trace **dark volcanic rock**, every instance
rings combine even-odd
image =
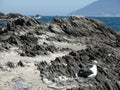
[[[36,20],[31,18],[27,20],[27,17],[26,19],[20,18],[16,20],[13,22],[15,25],[20,25],[21,26],[25,25],[28,26],[32,26],[38,24],[38,23],[39,22],[35,21]]]
[[[118,87],[119,90],[120,88],[120,81],[117,81],[116,83]]]
[[[23,62],[21,60],[17,63],[17,67],[18,66],[24,67],[25,66]]]
[[[38,69],[41,70],[47,66],[48,66],[48,63],[45,61],[41,61],[43,62],[37,62],[33,63],[36,65],[34,66],[38,66]]]
[[[53,53],[58,51],[56,47],[52,45],[50,45],[46,47],[46,50]]]
[[[22,30],[25,29],[29,28],[30,29],[29,27],[32,26],[31,28],[33,27],[34,28],[33,26],[36,26],[40,23],[38,21],[32,18],[26,17],[21,17],[14,19],[14,18],[8,21],[7,28],[9,30],[15,30],[13,31],[18,30],[16,31],[20,30],[20,32],[22,28]]]
[[[85,18],[83,17],[72,16],[70,19],[54,19],[54,22],[59,25],[66,34],[72,35],[76,37],[77,36],[85,36],[89,37],[88,36],[92,37],[99,36],[99,38],[103,38],[106,37],[107,39],[112,38],[110,39],[115,39],[114,35],[112,35],[116,33],[115,32],[109,28],[103,23],[97,20]]]
[[[10,13],[6,15],[8,16],[6,17],[11,18],[15,18],[22,17],[24,16],[18,13]]]
[[[112,47],[106,46],[94,46],[96,47],[85,49],[87,50],[76,51],[78,52],[72,52],[68,55],[61,58],[56,58],[53,62],[52,60],[51,64],[44,68],[42,68],[42,75],[46,76],[49,80],[53,80],[54,82],[55,77],[64,76],[71,78],[76,78],[76,74],[80,72],[78,71],[83,69],[81,68],[87,68],[87,65],[91,63],[88,63],[93,61],[91,60],[97,60],[99,62],[98,69],[98,74],[95,79],[96,80],[90,80],[95,89],[90,89],[90,87],[86,88],[88,89],[83,89],[84,90],[114,90],[118,90],[117,85],[119,86],[118,82],[116,86],[116,81],[120,76],[114,71],[117,71],[117,67],[118,69],[120,66],[120,61],[119,63],[120,57],[120,56],[117,56],[117,51],[114,51]],[[82,89],[82,87],[84,88],[84,86],[81,86],[82,84],[86,84],[84,82],[83,83],[79,83],[80,85]],[[111,55],[111,56],[109,55],[110,53]],[[93,88],[92,86],[91,88]],[[47,72],[49,73],[46,73]],[[64,85],[64,82],[63,83]]]
[[[5,17],[4,13],[0,12],[0,17],[1,19],[4,15]]]
[[[6,65],[11,68],[15,68],[15,66],[13,62],[7,62]]]
[[[40,75],[43,81],[44,81],[44,77],[45,78],[52,81],[53,83],[57,83],[58,86],[67,86],[73,88],[73,90],[119,90],[120,72],[120,35],[107,26],[103,23],[97,20],[87,18],[83,17],[73,16],[72,17],[68,19],[64,18],[65,19],[60,19],[56,18],[53,23],[40,23],[36,20],[32,18],[26,17],[21,17],[13,18],[9,20],[7,26],[0,25],[0,51],[6,50],[10,50],[11,47],[18,47],[18,52],[21,56],[25,56],[34,57],[37,55],[46,55],[60,51],[71,51],[68,55],[62,57],[58,57],[48,65],[46,62],[38,62],[34,64],[39,67],[37,68],[39,69],[41,74]],[[95,60],[99,62],[98,67],[98,73],[96,77],[89,80],[85,78],[79,77],[76,76],[80,73],[78,72],[84,68],[88,68],[88,64],[90,64],[94,60]],[[69,48],[73,45],[75,49],[76,49],[79,44],[85,45],[87,48],[84,50],[80,50],[78,47],[78,51],[73,51],[74,49]],[[13,63],[9,62],[8,62],[7,66],[12,67],[14,67]],[[22,62],[19,62],[18,65],[23,66],[24,66]],[[64,44],[66,49],[67,50],[61,50],[64,49]],[[60,45],[56,44],[58,41]],[[68,48],[66,46],[68,45]]]
[[[44,46],[36,45],[38,46],[29,47],[31,48],[27,47],[29,48],[24,47],[23,51],[25,51],[21,53],[21,56],[26,56],[33,57],[37,55],[47,55],[47,51],[46,51]]]
[[[0,24],[0,35],[4,34],[4,32],[5,34],[7,30],[6,27],[7,29],[6,25]]]
[[[25,51],[21,53],[21,56],[26,56],[33,57],[37,55],[48,55],[49,53],[47,52],[49,52],[53,53],[58,51],[56,47],[49,45],[51,46],[47,45],[49,46],[37,45],[29,48],[24,48],[23,51]]]
[[[91,44],[101,43],[105,43],[112,46],[113,47],[119,47],[119,38],[120,34],[119,36],[115,31],[108,27],[102,22],[98,20],[94,19],[87,18],[83,17],[75,16],[73,16],[69,19],[57,19],[59,18],[54,19],[54,23],[61,27],[61,28],[65,35],[73,36],[77,38],[80,37],[82,37],[79,39],[83,41],[79,41],[82,43],[86,44],[90,44],[93,43]],[[82,40],[83,36],[85,39]]]
[[[12,45],[15,44],[13,45],[18,45],[17,38],[15,36],[11,36],[5,41]]]

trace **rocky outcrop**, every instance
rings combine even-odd
[[[44,61],[40,62],[39,60],[35,61],[32,62],[32,59],[30,62],[34,63],[35,62],[35,66],[37,66],[40,72],[40,76],[42,81],[47,85],[52,88],[58,89],[67,88],[65,89],[80,90],[119,90],[120,88],[119,81],[120,83],[120,61],[119,63],[120,57],[120,35],[116,32],[110,28],[106,26],[103,22],[93,19],[77,16],[73,16],[69,18],[61,18],[63,19],[56,18],[53,23],[42,23],[32,18],[28,17],[20,17],[9,19],[7,25],[1,25],[0,28],[0,51],[3,52],[1,51],[7,52],[11,50],[11,48],[16,47],[18,48],[17,53],[17,54],[23,58],[33,57],[31,58],[33,59],[37,57],[38,56],[42,56],[38,59],[42,60],[40,59],[44,56],[45,56],[57,58],[49,63],[48,63]],[[83,69],[89,67],[86,65],[91,64],[91,62],[94,60],[98,61],[98,73],[96,77],[91,79],[84,78],[77,76],[79,73],[79,71]],[[10,68],[15,69],[14,65],[21,66],[21,68],[26,68],[25,64],[23,64],[22,60],[19,60],[19,63],[9,62],[4,64],[6,65]],[[66,52],[70,54],[64,56],[58,57],[55,54],[59,52],[63,52],[62,53]],[[14,88],[20,88],[16,86],[18,81],[18,80],[13,83],[15,83]],[[21,83],[26,82],[23,80],[21,80]],[[27,89],[31,88],[31,84],[30,87],[28,85]],[[22,90],[25,86],[22,84]],[[80,47],[85,46],[85,49]]]
[[[24,16],[18,13],[10,13],[5,15],[4,13],[0,12],[0,20],[4,19],[2,20],[6,19],[10,19],[15,18],[24,17]]]
[[[8,18],[17,18],[22,17],[24,16],[18,13],[10,13],[6,15]]]
[[[62,31],[61,33],[65,32],[63,33],[66,35],[75,36],[73,37],[79,38],[80,42],[85,44],[89,47],[85,50],[78,51],[76,52],[72,51],[69,55],[63,57],[59,57],[52,61],[50,65],[46,65],[42,68],[40,68],[41,74],[42,72],[41,77],[44,79],[42,80],[46,83],[44,80],[46,78],[52,82],[48,83],[56,84],[56,86],[49,85],[49,87],[58,88],[63,87],[61,86],[66,86],[66,88],[68,88],[67,85],[70,84],[68,85],[72,87],[70,88],[79,87],[76,89],[81,90],[79,89],[86,90],[99,90],[97,89],[106,90],[117,90],[119,89],[119,85],[116,83],[119,82],[119,69],[118,69],[120,65],[119,61],[120,59],[119,52],[118,47],[119,49],[119,41],[118,34],[110,28],[108,27],[103,23],[99,21],[82,17],[72,17],[69,19],[54,19],[54,23],[61,27]],[[98,66],[98,73],[97,77],[92,80],[88,81],[87,86],[86,83],[86,79],[82,79],[81,77],[76,77],[76,76],[82,68],[86,68],[89,63],[93,61],[91,60],[96,60],[100,63]],[[85,37],[84,41],[82,41],[82,38]],[[38,65],[39,68],[41,65],[41,63],[40,62],[40,66]],[[61,77],[62,79],[59,78]]]
[[[114,34],[115,36],[115,31],[112,30],[108,27],[102,22],[97,20],[85,18],[83,17],[72,16],[70,19],[54,19],[54,22],[61,27],[64,32],[69,35],[72,35],[76,37],[80,37],[85,36],[94,38],[96,35],[96,37],[99,36],[97,37],[102,38],[106,37],[106,39],[115,39]]]
[[[4,13],[0,12],[0,18],[4,16]]]
[[[118,84],[116,83],[119,82],[120,77],[119,74],[120,61],[119,63],[120,57],[117,50],[114,50],[114,48],[104,45],[99,45],[101,46],[96,46],[92,48],[89,48],[85,50],[77,51],[78,52],[74,51],[70,52],[69,55],[63,57],[59,57],[55,59],[55,60],[51,62],[51,65],[47,64],[45,64],[42,68],[40,63],[38,66],[41,71],[41,77],[46,78],[50,80],[54,83],[57,83],[59,87],[60,86],[66,86],[66,88],[68,88],[66,84],[67,81],[71,87],[72,89],[72,84],[76,85],[76,87],[80,88],[83,90],[118,90],[120,89]],[[97,60],[98,62],[98,73],[96,77],[91,79],[88,83],[87,82],[88,87],[83,85],[87,84],[86,83],[86,80],[90,80],[87,78],[78,77],[75,75],[80,73],[78,72],[84,68],[88,68],[87,67],[93,60]],[[64,76],[71,79],[70,81],[65,79],[65,78],[59,80],[59,78],[62,76]],[[91,84],[90,86],[89,88],[89,84]],[[77,85],[76,83],[77,81]]]
[[[31,26],[33,27],[34,26],[40,23],[36,20],[32,18],[26,17],[22,17],[20,18],[12,19],[8,22],[7,27],[8,30],[14,30],[15,28],[15,30],[19,29],[23,29],[28,27]]]

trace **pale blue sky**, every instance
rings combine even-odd
[[[33,15],[37,14],[44,15],[66,15],[71,12],[81,8],[95,1],[98,1],[96,0],[0,0],[0,11],[4,12],[5,13],[11,13],[9,12],[20,13],[26,15]]]

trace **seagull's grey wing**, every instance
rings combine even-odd
[[[90,70],[79,70],[78,75],[78,77],[82,77],[86,78],[90,75],[94,73]]]

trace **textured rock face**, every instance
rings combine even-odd
[[[39,24],[39,22],[34,19],[27,17],[20,17],[22,18],[11,19],[7,25],[7,29],[10,30],[14,30],[14,29],[16,30],[19,29],[17,30],[26,28],[28,27],[31,26],[33,27],[35,25]]]
[[[99,36],[99,38],[103,38],[105,37],[109,39],[114,39],[114,36],[115,32],[106,26],[105,25],[104,23],[93,19],[90,19],[82,17],[76,17],[74,16],[69,19],[55,19],[54,22],[58,24],[66,34],[76,36],[83,36],[92,37],[94,38],[95,36]]]
[[[24,16],[18,13],[10,13],[6,15],[4,13],[0,12],[0,19],[3,20],[1,19],[6,19],[17,18],[22,17]]]
[[[16,13],[10,13],[6,15],[8,18],[16,18],[24,16],[23,15]]]
[[[4,13],[0,12],[0,19],[3,15],[4,17]]]
[[[66,85],[65,82],[60,79],[60,81],[58,81],[60,76],[65,76],[72,79],[71,81],[67,80],[69,81],[65,80],[71,85],[72,88],[72,84],[74,84],[79,87],[83,89],[81,90],[116,90],[120,89],[118,83],[120,78],[119,73],[120,61],[119,63],[120,57],[117,53],[119,52],[111,47],[103,45],[105,46],[100,45],[102,46],[96,46],[92,48],[89,48],[85,50],[75,52],[73,51],[69,53],[70,54],[61,58],[56,58],[55,61],[51,62],[51,65],[47,65],[40,69],[42,74],[41,73],[41,77],[46,78],[47,78],[55,83],[58,83],[58,85]],[[84,69],[82,68],[87,68],[87,64],[88,66],[93,60],[97,60],[98,62],[98,73],[96,77],[91,79],[87,84],[90,85],[91,83],[91,86],[89,87],[86,86],[86,80],[90,80],[88,78],[76,77],[76,74],[78,74],[80,70]],[[38,65],[40,68],[41,64],[40,63],[40,66]],[[77,84],[74,83],[78,82],[77,83]],[[87,88],[87,89],[84,88],[88,87]],[[83,81],[80,81],[81,80]]]
[[[97,20],[87,18],[78,16],[73,16],[68,19],[64,18],[62,19],[56,18],[53,23],[41,23],[32,18],[26,17],[21,17],[13,18],[9,20],[7,25],[5,26],[1,25],[0,28],[0,51],[9,52],[13,47],[17,47],[16,53],[17,53],[19,57],[23,57],[14,63],[15,60],[11,61],[6,64],[7,63],[3,63],[9,67],[13,67],[14,65],[13,72],[16,68],[18,69],[19,67],[23,69],[28,70],[25,68],[29,68],[28,74],[30,74],[30,70],[34,73],[33,66],[37,66],[39,70],[41,80],[49,87],[57,89],[63,89],[63,88],[75,90],[119,90],[120,88],[120,54],[119,56],[120,50],[120,35],[115,32],[115,31],[108,27],[103,23]],[[37,88],[35,88],[34,83],[38,85],[37,81],[32,82],[28,81],[32,84],[27,83],[28,78],[26,79],[25,79],[26,73],[24,72],[20,72],[25,74],[22,78],[22,74],[19,79],[16,75],[14,80],[11,80],[13,84],[12,89],[18,89],[37,90]],[[91,79],[84,78],[77,76],[80,70],[84,68],[88,68],[87,64],[90,64],[94,60],[98,61],[98,73],[96,77]],[[61,54],[58,52],[62,52],[63,55],[64,56],[58,57],[61,56],[56,54]],[[1,65],[0,69],[3,71],[4,67]],[[33,60],[39,56],[41,57],[37,59],[37,61]],[[47,60],[53,60],[49,64]],[[35,78],[38,78],[37,75],[33,74],[33,76],[36,76]],[[65,52],[70,53],[68,54],[63,54]],[[27,58],[30,58],[25,61],[27,56]],[[46,61],[42,61],[43,58]],[[31,60],[30,57],[31,57],[33,58]],[[16,59],[15,56],[14,59]],[[47,58],[44,57],[49,57]],[[35,65],[32,64],[34,63]]]
[[[110,90],[117,90],[119,89],[119,85],[117,83],[119,80],[119,69],[118,69],[120,65],[119,61],[120,59],[118,47],[119,48],[118,42],[119,43],[118,37],[119,35],[114,31],[108,27],[103,23],[99,21],[82,17],[72,17],[69,19],[55,19],[54,22],[55,23],[61,27],[63,32],[62,33],[76,37],[80,37],[80,41],[81,42],[88,45],[88,49],[80,51],[75,52],[73,51],[68,55],[61,58],[61,57],[55,59],[55,61],[51,62],[51,65],[47,65],[40,69],[42,74],[41,77],[46,78],[52,81],[52,83],[58,83],[58,86],[66,85],[67,88],[66,82],[67,82],[72,86],[73,84],[77,87],[78,85],[78,89],[87,90]],[[100,63],[98,66],[98,74],[96,78],[90,81],[90,85],[91,84],[93,85],[89,87],[89,82],[88,84],[88,88],[86,84],[85,86],[86,80],[87,79],[83,79],[83,81],[80,81],[81,78],[75,79],[77,78],[76,75],[81,69],[87,67],[87,63],[88,64],[94,60],[96,60]],[[59,78],[62,76],[64,76],[68,78],[72,78],[72,82],[68,80],[64,81],[60,80],[59,82]],[[86,37],[86,40],[85,38],[83,42],[81,39],[82,37]],[[64,78],[63,78],[64,80],[66,79]],[[76,83],[77,81],[77,85]]]

